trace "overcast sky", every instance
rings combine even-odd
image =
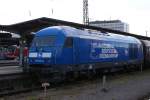
[[[69,21],[80,23],[82,23],[82,8],[83,4],[82,3],[83,0],[0,0],[0,24],[11,24],[20,22],[24,21],[41,17],[47,17],[59,19]],[[89,14],[90,20],[94,21],[95,20],[114,20],[118,19],[129,24],[130,26],[130,31],[131,33],[145,35],[146,31],[148,31],[148,35],[150,36],[150,0],[89,0]]]

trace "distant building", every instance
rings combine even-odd
[[[95,21],[89,22],[89,25],[94,26],[105,28],[116,30],[122,31],[125,32],[129,32],[129,25],[128,24],[123,22],[119,20],[112,20],[108,21]]]

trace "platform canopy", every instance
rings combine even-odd
[[[15,45],[19,45],[19,38],[0,38],[0,46],[4,46]]]
[[[115,30],[114,30],[103,28],[98,27],[94,26],[85,25],[77,23],[76,23],[60,20],[49,18],[43,17],[41,18],[35,19],[27,21],[14,24],[10,25],[0,25],[0,30],[6,31],[14,33],[21,35],[27,35],[31,33],[31,32],[35,32],[41,29],[46,27],[53,26],[63,25],[70,26],[81,29],[86,29],[84,28],[89,29],[96,30],[104,32],[108,32],[112,33],[125,35],[132,36],[136,37],[140,39],[146,39],[150,40],[150,37],[147,37],[143,36],[130,33],[123,32]]]
[[[7,32],[1,32],[0,35],[0,46],[5,46],[14,45],[18,45],[19,43],[19,38],[12,37],[12,34]]]
[[[0,38],[11,38],[12,36],[12,34],[7,32],[0,32]]]

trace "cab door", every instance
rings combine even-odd
[[[73,37],[67,37],[64,42],[64,44],[62,48],[61,57],[60,55],[57,59],[57,63],[64,64],[68,64],[72,65],[73,63]]]
[[[89,63],[90,51],[90,40],[82,38],[75,38],[74,41],[74,62],[77,64],[85,64]]]
[[[73,60],[74,64],[79,64],[80,62],[80,47],[79,46],[80,42],[80,38],[76,37],[73,39]]]

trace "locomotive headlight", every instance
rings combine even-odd
[[[42,57],[45,58],[51,58],[52,54],[51,52],[49,53],[42,53]]]
[[[37,53],[29,53],[29,57],[37,57]]]

